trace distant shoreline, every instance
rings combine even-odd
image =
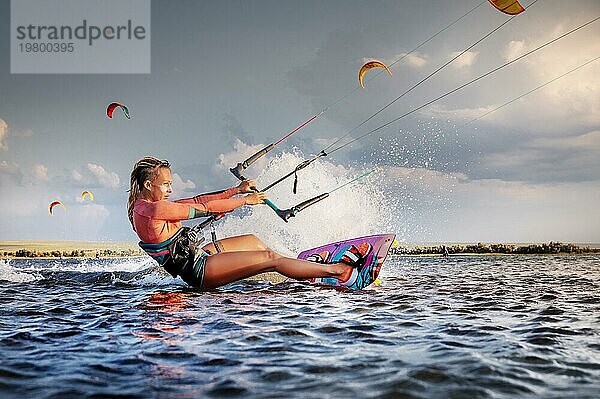
[[[566,256],[574,256],[587,255],[600,254],[600,251],[593,251],[591,252],[567,253],[456,253],[448,254],[448,258],[461,256],[474,257],[480,256],[480,257],[503,256],[501,257],[530,256],[545,256],[549,255]],[[390,252],[389,256],[396,257],[443,257],[443,254],[437,253],[409,254],[397,254]]]
[[[69,241],[44,241],[38,240],[34,241],[17,240],[13,241],[0,241],[0,258],[9,259],[49,259],[82,258],[127,258],[144,256],[145,254],[141,249],[136,242],[91,242]]]
[[[571,243],[549,242],[550,243],[528,244],[521,245],[513,244],[491,244],[485,243],[445,245],[443,244],[430,246],[400,245],[390,248],[390,254],[404,256],[431,256],[436,255],[440,256],[465,255],[559,255],[600,254],[600,249],[593,244],[579,245]]]
[[[54,259],[85,258],[128,258],[141,257],[146,255],[136,242],[92,242],[70,241],[18,241],[0,241],[0,258],[7,259]],[[450,256],[464,255],[475,256],[525,255],[546,255],[550,254],[559,255],[599,254],[600,248],[597,244],[578,244],[554,242],[534,244],[488,244],[484,243],[470,244],[453,244],[419,245],[401,244],[394,246],[390,249],[390,255],[399,256],[443,256],[445,251]]]

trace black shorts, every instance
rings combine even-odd
[[[195,252],[194,262],[186,262],[178,273],[181,278],[189,285],[198,288],[202,288],[204,278],[206,261],[209,255],[209,253],[199,248]]]

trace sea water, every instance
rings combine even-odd
[[[136,397],[395,398],[597,398],[600,387],[600,255],[582,256],[501,256],[391,257],[384,265],[381,285],[355,292],[297,282],[241,281],[207,293],[188,288],[181,280],[172,278],[146,258],[71,260],[0,260],[0,398]]]
[[[187,287],[183,281],[171,277],[147,257],[124,259],[0,260],[0,398],[165,397],[322,398],[433,398],[598,397],[600,386],[600,256],[435,257],[390,257],[382,268],[382,284],[356,293],[302,282],[240,281],[207,293]],[[412,240],[408,235],[437,238],[413,223],[429,215],[436,204],[414,190],[404,190],[401,197],[381,193],[381,174],[376,171],[360,182],[335,192],[325,201],[303,211],[286,224],[265,206],[251,207],[228,216],[216,225],[219,238],[254,232],[272,248],[288,256],[325,243],[367,234],[396,233],[400,242]],[[319,160],[299,173],[298,194],[293,195],[291,181],[269,191],[269,196],[282,210],[321,193],[330,191],[365,172],[363,168],[348,168]],[[301,154],[287,152],[266,160],[257,179],[260,188],[287,172],[305,157]],[[415,216],[412,221],[402,219],[407,215]]]

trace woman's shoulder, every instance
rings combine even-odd
[[[150,209],[156,206],[156,202],[151,201],[146,199],[138,198],[134,203],[134,204],[133,208],[135,212],[137,210]]]
[[[142,206],[146,204],[150,203],[150,201],[140,198],[138,198],[134,203],[134,207]]]

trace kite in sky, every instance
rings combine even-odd
[[[84,200],[85,200],[85,197],[88,196],[91,202],[92,200],[93,202],[94,197],[92,193],[88,191],[83,191],[81,195],[81,199]]]
[[[521,6],[517,0],[488,0],[493,6],[502,12],[511,15],[516,15],[526,10]]]
[[[365,73],[369,70],[373,68],[382,68],[386,70],[390,76],[392,76],[392,72],[390,70],[383,62],[375,60],[374,60],[364,64],[361,68],[358,75],[359,79],[360,86],[365,89],[363,82],[363,77]]]
[[[120,108],[122,109],[124,114],[127,119],[131,119],[131,117],[128,109],[125,105],[118,103],[114,102],[110,104],[109,104],[106,111],[107,116],[112,119],[113,115],[114,112],[116,108]]]
[[[49,206],[49,214],[52,215],[53,213],[53,208],[58,205],[61,205],[66,212],[66,209],[64,205],[64,204],[59,201],[53,201]]]

